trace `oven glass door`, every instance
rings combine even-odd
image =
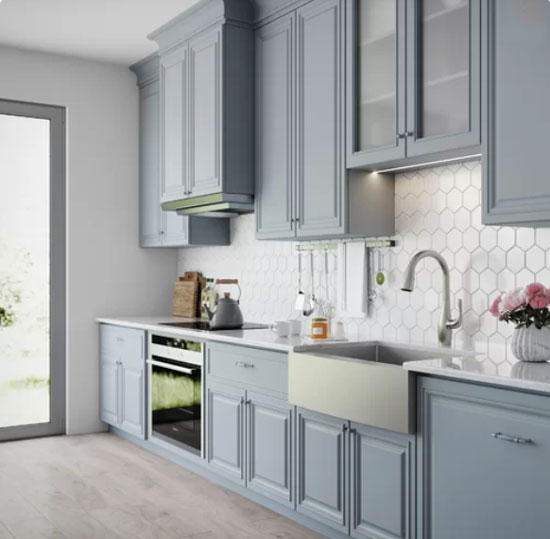
[[[163,358],[154,358],[150,362],[150,378],[151,390],[150,394],[151,420],[151,429],[153,434],[169,442],[176,442],[194,450],[200,455],[202,434],[201,425],[201,403],[202,397],[201,374],[201,367],[193,364],[188,364]]]

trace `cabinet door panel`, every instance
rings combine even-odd
[[[286,505],[293,506],[292,487],[291,479],[292,475],[292,408],[284,401],[248,391],[247,396],[247,410],[248,414],[247,429],[247,487]]]
[[[298,237],[324,234],[328,235],[342,233],[345,229],[343,206],[346,172],[342,157],[343,141],[342,103],[343,75],[342,63],[343,9],[341,0],[323,0],[309,4],[297,11],[297,199]]]
[[[408,18],[408,57],[407,156],[413,156],[474,146],[481,144],[481,93],[481,0],[460,0],[456,2],[446,2],[442,0],[416,0],[409,3]]]
[[[189,106],[190,122],[189,144],[190,152],[190,171],[189,186],[191,195],[196,196],[218,192],[222,189],[220,172],[221,158],[220,150],[221,144],[221,122],[221,97],[220,29],[216,29],[201,36],[189,44],[190,77]]]
[[[118,361],[110,358],[103,357],[101,363],[101,395],[100,414],[101,420],[113,426],[117,426],[119,421],[119,408],[118,403],[119,393],[118,389],[119,381],[119,376]]]
[[[424,539],[515,539],[522,537],[533,539],[547,539],[550,527],[550,515],[545,494],[550,483],[550,470],[547,463],[550,452],[550,414],[546,398],[539,398],[528,395],[440,381],[430,382],[424,386],[422,401],[423,475],[424,499]],[[498,433],[531,441],[524,443],[517,443],[493,436]],[[537,399],[542,406],[538,411]]]
[[[486,224],[549,226],[550,220],[550,190],[547,173],[548,128],[550,124],[550,107],[548,101],[550,82],[550,62],[548,56],[550,45],[550,4],[543,0],[520,2],[513,0],[488,0],[488,73],[487,112],[484,134],[483,163],[484,198],[483,205],[483,219]]]
[[[367,167],[371,165],[404,158],[406,149],[404,134],[406,130],[406,89],[405,66],[406,44],[405,36],[406,24],[406,0],[354,0],[348,3],[346,31],[347,51],[347,107],[348,141],[347,158],[349,167]]]
[[[261,239],[293,237],[295,235],[293,222],[294,206],[293,182],[294,178],[293,164],[294,126],[293,118],[294,52],[294,41],[293,37],[295,20],[294,15],[288,15],[256,31],[256,213],[257,237]]]
[[[210,382],[207,387],[207,407],[208,423],[207,452],[208,464],[220,472],[241,484],[245,484],[244,469],[244,443],[243,410],[245,391],[221,384]]]
[[[370,428],[352,423],[351,448],[351,489],[352,493],[351,514],[351,537],[373,539],[407,539],[411,537],[413,529],[411,511],[412,506],[411,495],[414,484],[411,480],[413,456],[413,446],[411,437]]]
[[[163,233],[163,246],[167,247],[172,246],[186,246],[189,242],[189,217],[184,216],[180,216],[175,212],[166,212],[162,211]]]
[[[188,123],[187,119],[188,69],[188,51],[186,46],[161,57],[161,71],[160,75],[161,91],[161,191],[162,201],[178,200],[186,197],[188,172],[187,159],[187,135]]]
[[[298,409],[297,426],[297,511],[309,516],[344,533],[348,531],[347,505],[346,454],[346,436],[347,422],[303,409]]]
[[[132,434],[144,439],[145,431],[144,419],[145,405],[144,394],[145,390],[144,383],[144,370],[143,363],[140,368],[139,364],[129,363],[131,364],[123,364],[121,370],[121,405],[120,424],[121,428]]]
[[[145,247],[155,247],[160,245],[160,229],[161,225],[160,204],[160,165],[159,154],[160,110],[159,83],[155,82],[140,90],[140,246]]]

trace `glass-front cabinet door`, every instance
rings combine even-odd
[[[409,0],[407,11],[408,28],[407,42],[407,157],[460,149],[480,144],[480,129],[481,11],[480,0]]]
[[[347,26],[348,120],[348,167],[366,166],[405,157],[406,122],[405,111],[405,70],[406,0],[355,0],[349,3]]]

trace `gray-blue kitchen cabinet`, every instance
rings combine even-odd
[[[410,539],[415,537],[415,447],[414,436],[400,434],[364,426],[352,422],[350,430],[350,520],[351,536],[360,539]]]
[[[257,239],[283,238],[293,239],[296,234],[295,206],[294,131],[294,93],[295,67],[294,49],[295,13],[293,12],[257,30],[255,35],[256,73],[256,180],[255,206]]]
[[[451,2],[440,0],[351,0],[347,16],[347,107],[348,136],[347,163],[350,168],[380,169],[385,167],[424,163],[438,159],[466,157],[480,153],[481,135],[481,68],[482,46],[481,0],[459,0]]]
[[[484,70],[486,77],[483,160],[483,222],[490,225],[539,226],[550,226],[550,187],[547,158],[550,109],[548,98],[550,87],[550,4],[544,0],[521,1],[513,0],[488,0],[483,4],[487,11],[483,29],[488,33],[487,65]]]
[[[163,66],[160,65],[158,55],[153,55],[132,66],[132,70],[136,73],[138,78],[140,110],[140,193],[139,197],[140,247],[182,247],[196,245],[230,245],[229,220],[220,218],[210,219],[199,217],[182,217],[173,212],[166,212],[161,209],[161,193],[160,180],[161,176],[160,141],[160,115],[167,113],[161,107],[160,96],[159,70],[163,70],[165,81],[179,81],[177,74],[169,70],[183,70],[183,64],[174,67],[173,60],[165,61]],[[174,152],[173,142],[179,145],[182,137],[178,133],[184,122],[177,123],[172,115],[164,123],[164,129],[171,128],[163,136],[168,138],[171,144],[163,145],[163,152]],[[185,169],[178,164],[176,168],[165,174],[164,178],[171,178],[170,190],[175,189],[174,182],[178,183],[185,174]],[[174,164],[179,159],[169,156],[161,162]]]
[[[290,507],[294,507],[293,486],[293,474],[294,470],[292,454],[293,448],[293,407],[284,400],[253,391],[247,391],[246,398],[247,428],[246,434],[247,448],[246,469],[247,487],[252,490]]]
[[[547,501],[550,479],[548,460],[550,453],[550,402],[548,397],[463,383],[424,378],[419,384],[419,519],[419,539],[515,539],[520,538],[547,539],[550,528],[550,514]]]
[[[298,407],[297,412],[297,443],[296,456],[297,492],[296,497],[297,511],[345,534],[349,531],[348,505],[349,501],[349,460],[347,456],[349,450],[348,439],[349,421],[328,416]]]
[[[229,195],[244,202],[250,200],[254,192],[253,124],[254,120],[254,39],[252,25],[252,5],[246,0],[204,0],[150,34],[150,38],[158,42],[161,67],[161,198],[171,211],[182,208],[181,202],[189,198],[221,194]]]
[[[393,212],[394,185],[390,178],[381,176],[376,179],[360,177],[348,178],[345,160],[345,80],[345,24],[346,2],[342,0],[314,0],[281,16],[256,30],[256,226],[258,239],[313,239],[317,238],[390,235],[394,233]]]
[[[209,380],[206,387],[207,433],[207,462],[213,469],[234,481],[244,485],[246,480],[245,475],[245,408],[246,390],[216,381]]]
[[[142,439],[145,437],[145,331],[102,324],[100,328],[100,365],[101,369],[100,406],[100,416],[103,421]]]
[[[219,192],[222,188],[220,168],[222,163],[219,127],[221,123],[222,98],[220,82],[222,74],[220,50],[221,44],[221,27],[216,27],[191,40],[189,44],[189,143],[189,194],[196,196]]]
[[[294,407],[288,404],[286,394],[288,382],[286,353],[215,343],[208,343],[206,356],[207,384],[207,414],[208,422],[207,449],[208,461],[212,467],[253,491],[286,506],[294,507],[293,484],[294,469],[293,464],[293,415]]]

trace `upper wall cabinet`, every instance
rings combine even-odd
[[[161,199],[166,210],[181,210],[195,204],[196,197],[211,197],[204,200],[209,203],[229,200],[252,203],[254,190],[253,167],[253,48],[252,9],[247,0],[203,0],[150,35],[160,46]]]
[[[308,239],[332,237],[388,235],[393,234],[393,182],[381,175],[375,182],[366,177],[348,179],[345,162],[344,127],[344,60],[345,0],[313,0],[256,30],[256,204],[257,238],[262,239]]]
[[[160,113],[159,58],[155,55],[136,64],[131,68],[138,76],[140,111],[140,185],[139,204],[140,226],[140,247],[182,247],[196,245],[230,245],[229,219],[209,219],[202,217],[182,217],[173,212],[166,212],[161,209],[160,196],[160,164],[159,153]]]
[[[484,137],[483,168],[483,222],[492,225],[539,226],[550,226],[550,183],[548,179],[548,132],[550,124],[550,105],[549,101],[550,83],[550,3],[546,0],[531,0],[527,2],[515,0],[488,0],[486,26],[488,33],[488,73],[486,102],[487,108]]]
[[[380,169],[384,167],[424,163],[430,160],[466,156],[479,153],[481,140],[481,0],[350,0],[347,16],[347,129],[347,163],[350,168]]]

